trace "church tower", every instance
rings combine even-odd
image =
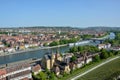
[[[52,51],[51,58],[51,62],[50,63],[52,69],[55,62],[55,53],[54,55]]]
[[[57,49],[55,56],[56,58],[56,60],[61,61],[62,61],[62,57]]]

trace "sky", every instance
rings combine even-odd
[[[65,26],[80,27],[84,27],[101,26],[116,27],[120,27],[120,0],[0,0],[0,27],[16,27],[40,26]]]

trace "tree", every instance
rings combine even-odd
[[[77,60],[77,57],[76,56],[72,56],[71,59],[72,63],[73,62]]]
[[[37,75],[40,80],[46,80],[47,76],[44,72],[41,72]]]
[[[58,42],[61,44],[67,44],[68,42],[68,40],[63,39]]]
[[[89,39],[93,37],[93,35],[89,35],[85,34],[87,35],[83,35],[80,37],[84,40]]]
[[[71,48],[70,49],[69,51],[73,53],[78,51],[77,47],[75,46]]]
[[[80,38],[70,38],[72,39],[68,40],[68,43],[74,43],[78,41],[79,41]]]
[[[35,76],[33,72],[32,75],[33,80],[39,80],[38,76],[36,74]]]
[[[67,76],[67,73],[65,72],[63,72],[63,77]]]
[[[100,60],[100,56],[99,55],[95,55],[94,58],[94,62],[99,62]]]
[[[43,46],[48,46],[48,43],[44,43]]]
[[[103,48],[101,52],[103,53],[100,54],[100,58],[103,59],[105,59],[109,57],[108,52],[104,49]]]
[[[120,51],[116,51],[118,52],[115,52],[115,56],[116,55],[120,54]]]
[[[83,51],[83,47],[82,46],[78,46],[78,51],[81,51],[79,52]]]
[[[50,43],[49,46],[55,46],[59,45],[59,42],[58,41],[54,41]]]
[[[45,72],[48,74],[51,72],[46,68],[45,67]]]
[[[113,54],[112,52],[109,52],[109,55],[110,57],[114,55]]]
[[[55,74],[52,72],[50,74],[49,80],[56,80]]]

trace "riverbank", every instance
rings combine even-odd
[[[19,50],[19,51],[11,52],[11,53],[7,52],[0,55],[0,58],[1,56],[8,56],[8,55],[12,55],[12,54],[19,54],[19,53],[24,53],[24,52],[32,52],[33,51],[41,50],[41,49],[51,49],[51,48],[63,47],[63,46],[68,46],[68,44],[58,45],[57,46],[51,46],[51,47],[37,47],[37,48],[28,48],[29,49],[21,50],[21,51]],[[105,38],[108,37],[110,35],[105,36],[101,38]],[[73,44],[77,44],[77,42]],[[74,45],[72,45],[73,47]],[[84,42],[84,41],[83,42]],[[72,44],[72,43],[71,43]],[[84,44],[84,43],[83,43]],[[79,44],[80,45],[80,44]],[[77,46],[77,45],[76,46]]]
[[[110,35],[108,33],[102,36],[96,37],[97,38],[101,38],[108,37]]]
[[[14,53],[16,52],[12,53],[13,54],[8,53],[7,55],[0,56],[0,65],[8,63],[17,62],[15,61],[20,61],[28,59],[34,59],[32,58],[37,59],[42,58],[44,54],[48,52],[49,51],[51,51],[56,52],[57,48],[52,47],[50,50],[50,48],[51,47],[46,47],[46,49],[40,48],[41,49],[35,49],[30,52],[28,51],[23,51],[25,52],[21,51],[17,51],[16,53],[19,53],[17,54]],[[70,47],[68,46],[64,46],[59,48],[59,52],[64,53],[64,52],[69,50]],[[96,47],[96,43],[93,42],[86,45],[93,45],[94,46],[95,45]],[[47,48],[48,48],[49,48],[48,50]]]
[[[8,56],[9,55],[22,53],[26,52],[30,52],[43,49],[48,49],[57,48],[65,46],[68,46],[68,44],[63,44],[65,45],[61,45],[49,47],[39,47],[32,49],[33,48],[29,49],[22,50],[20,51],[21,50],[10,53],[8,52],[2,54],[1,56],[0,54],[0,58],[2,56]]]

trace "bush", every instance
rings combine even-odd
[[[105,59],[109,57],[108,52],[104,49],[101,50],[102,54],[101,52],[100,57],[102,59]]]
[[[94,62],[99,62],[100,60],[100,56],[99,55],[95,55],[93,59]]]
[[[59,45],[59,42],[58,41],[54,41],[50,43],[49,46],[55,46]]]
[[[109,52],[109,55],[110,57],[114,55],[112,52]]]

